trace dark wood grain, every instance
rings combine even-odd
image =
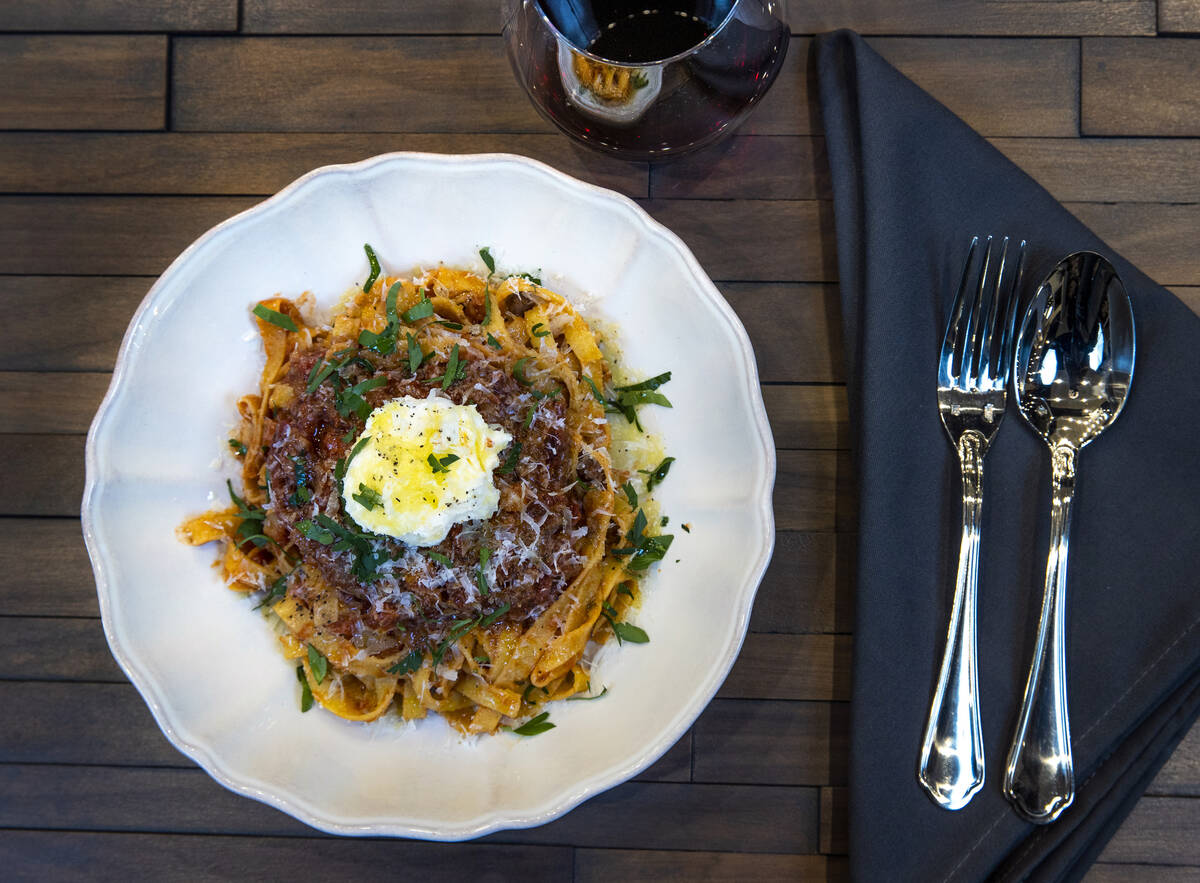
[[[4,520],[5,530],[0,531],[0,611],[9,616],[69,616],[94,617],[99,615],[94,583],[78,518],[8,518]]]
[[[500,4],[491,0],[456,0],[452,4],[440,0],[408,0],[398,3],[387,0],[352,0],[333,4],[320,0],[243,0],[243,32],[253,34],[496,34],[502,26]]]
[[[99,31],[173,31],[236,31],[238,17],[237,0],[157,0],[153,3],[135,3],[128,0],[7,0],[0,7],[0,31],[78,32]]]
[[[817,3],[789,0],[788,18],[793,31],[805,33],[821,32],[850,26],[865,34],[995,35],[1000,36],[1151,35],[1155,34],[1155,3],[1151,0],[1059,0],[1052,2],[1022,0],[960,0],[950,7],[938,0],[839,0]]]
[[[0,515],[37,516],[72,516],[78,514],[84,485],[84,438],[77,435],[9,434],[0,436]]]
[[[0,433],[26,433],[35,432],[77,434],[86,431],[111,379],[110,374],[66,372],[39,373],[14,371],[0,373]]]
[[[1200,800],[1187,798],[1146,796],[1136,806],[1098,858],[1102,862],[1191,865],[1200,867],[1200,840],[1195,836],[1200,827]]]
[[[718,287],[734,309],[751,338],[761,379],[766,382],[827,383],[844,383],[844,363],[839,300],[836,286],[825,284],[784,284],[723,282]]]
[[[78,274],[157,275],[197,237],[216,224],[260,201],[254,198],[210,197],[136,197],[0,196],[0,273],[25,274]]]
[[[1200,34],[1200,2],[1196,0],[1158,0],[1158,30],[1160,34],[1181,33]]]
[[[1172,866],[1161,864],[1127,864],[1104,862],[1096,862],[1082,878],[1083,883],[1194,883],[1197,878],[1197,871],[1195,867]]]
[[[183,131],[304,131],[501,132],[551,132],[554,128],[537,114],[515,80],[497,37],[447,37],[201,38],[181,37],[174,42],[172,128]]]
[[[604,850],[580,849],[575,852],[574,883],[633,883],[672,880],[706,881],[710,883],[744,883],[749,880],[778,881],[818,881],[846,879],[846,868],[836,860],[814,855],[792,855],[707,852],[658,852],[643,850]]]
[[[849,700],[849,665],[852,643],[848,636],[767,634],[747,635],[742,651],[717,695],[722,698],[807,700]]]
[[[756,598],[750,628],[758,632],[783,632],[844,633],[853,630],[853,593],[851,577],[855,552],[855,536],[843,533],[806,533],[779,530],[776,536],[775,551]]]
[[[1195,243],[1200,242],[1200,203],[1174,205],[1135,203],[1067,203],[1066,207],[1110,245],[1157,282],[1167,285],[1200,285],[1200,263],[1196,259]]]
[[[139,277],[0,276],[0,298],[11,325],[0,353],[0,371],[60,371],[111,372],[125,330],[135,310],[153,283],[153,278]],[[47,333],[47,311],[53,311],[55,334]],[[54,304],[70,304],[69,309],[54,309]]]
[[[49,618],[0,615],[0,672],[3,680],[78,681],[113,683],[125,683],[126,679],[109,650],[99,620],[92,618]]]
[[[1162,38],[1153,40],[1109,38],[1083,40],[1081,62],[1081,128],[1084,135],[1183,136],[1200,136],[1200,41]],[[1157,88],[1155,84],[1173,83],[1171,88]]]
[[[385,152],[406,151],[460,154],[473,153],[515,153],[545,162],[580,179],[632,196],[648,196],[648,171],[645,164],[631,163],[591,151],[557,135],[400,133],[383,136],[365,133],[114,133],[0,132],[0,193],[271,195],[302,175],[320,166],[354,162]]]
[[[563,817],[542,827],[491,834],[483,843],[524,843],[645,849],[683,849],[702,842],[713,850],[776,853],[817,853],[819,794],[816,788],[630,782],[591,799]],[[19,826],[55,830],[94,831],[154,831],[166,833],[313,836],[314,830],[272,808],[228,792],[198,769],[0,764],[0,791],[9,798],[0,805],[0,828]],[[660,824],[666,817],[674,820],[672,825]]]
[[[1160,796],[1173,796],[1200,797],[1200,725],[1196,725],[1184,738],[1148,788],[1147,793]]]
[[[169,835],[126,833],[9,831],[0,831],[0,861],[6,869],[17,869],[17,880],[87,881],[128,879],[204,883],[224,883],[231,880],[276,880],[300,867],[308,880],[371,879],[383,868],[399,868],[423,879],[493,879],[500,868],[502,876],[530,880],[570,879],[574,856],[569,847],[538,847],[489,844],[438,844],[399,840],[365,842],[358,839]]]
[[[650,195],[659,198],[747,199],[800,199],[831,198],[824,139],[820,137],[794,136],[736,136],[711,148],[650,169]]]
[[[848,705],[844,703],[725,700],[717,699],[707,708],[695,725],[693,781],[743,784],[820,785],[845,783]]]
[[[762,390],[776,445],[780,449],[790,448],[840,450],[849,448],[849,421],[845,387],[820,385],[809,386],[771,385]]]
[[[167,43],[165,36],[98,35],[94,36],[25,36],[0,34],[0,83],[8,84],[0,93],[0,129],[163,129],[166,106],[165,94]]]
[[[852,466],[848,452],[807,451],[782,451],[778,453],[774,501],[776,525],[779,529],[801,531],[835,531],[849,532],[855,529],[857,505]]]
[[[844,855],[848,853],[848,789],[841,787],[822,787],[820,795],[820,851],[825,854]]]

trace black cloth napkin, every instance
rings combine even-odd
[[[815,40],[815,60],[834,196],[839,274],[860,500],[849,795],[851,871],[860,880],[1078,879],[1092,862],[1200,712],[1200,363],[1200,319],[1185,305],[1121,258],[969,127],[887,64],[856,34],[839,32]],[[1075,250],[1092,249],[1112,258],[1131,296],[1138,349],[1129,400],[1117,422],[1081,452],[1072,525],[1067,595],[1068,689],[1077,789],[1075,803],[1052,826],[1034,826],[1018,818],[1001,794],[1003,768],[1023,692],[1040,609],[1049,531],[1049,452],[1020,416],[1013,402],[986,459],[978,622],[986,785],[966,808],[952,813],[935,806],[916,781],[918,752],[945,639],[959,542],[960,494],[957,458],[937,415],[935,388],[937,354],[969,241],[971,234],[1005,234],[1029,240],[1024,298],[1060,258]]]

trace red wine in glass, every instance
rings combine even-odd
[[[636,0],[506,0],[505,40],[515,73],[540,112],[563,131],[582,142],[635,160],[671,157],[712,142],[737,127],[774,82],[786,53],[789,35],[773,0]]]

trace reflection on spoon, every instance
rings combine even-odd
[[[1129,298],[1112,264],[1098,254],[1080,251],[1062,260],[1038,289],[1020,327],[1015,353],[1014,374],[1018,405],[1023,416],[1050,448],[1052,470],[1051,533],[1040,624],[1018,724],[1006,763],[1003,791],[1019,813],[1029,820],[1041,824],[1053,822],[1074,799],[1074,777],[1066,694],[1065,605],[1070,517],[1078,452],[1117,418],[1126,400],[1134,368],[1135,334]]]

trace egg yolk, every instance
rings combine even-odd
[[[499,492],[491,476],[512,437],[501,429],[489,427],[473,405],[459,405],[439,397],[422,399],[406,396],[382,404],[369,415],[363,431],[351,451],[357,451],[347,464],[341,488],[345,510],[361,527],[378,534],[390,536],[414,546],[430,546],[441,542],[456,523],[491,517],[499,506]]]

